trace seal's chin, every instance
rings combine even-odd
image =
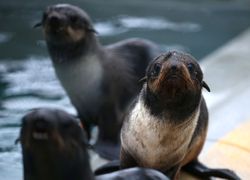
[[[169,98],[175,98],[180,95],[185,94],[185,93],[187,90],[187,86],[186,81],[182,80],[184,79],[182,78],[177,75],[173,75],[169,77],[161,84],[161,94]]]
[[[65,34],[66,30],[66,27],[68,26],[62,26],[54,27],[48,26],[45,31],[46,31],[47,34],[56,35],[61,35]]]

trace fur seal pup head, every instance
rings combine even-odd
[[[151,113],[155,115],[161,115],[165,111],[167,111],[170,117],[176,119],[182,119],[182,115],[184,117],[190,115],[191,112],[198,107],[200,102],[201,96],[201,90],[203,86],[210,92],[209,86],[203,81],[203,74],[199,65],[194,58],[190,55],[183,53],[174,51],[161,55],[151,62],[146,71],[146,75],[145,80],[147,81],[145,90],[144,95],[146,105],[150,107]]]
[[[56,61],[64,59],[72,59],[76,58],[80,56],[86,51],[86,52],[98,45],[97,41],[95,37],[95,31],[93,27],[89,16],[83,10],[78,7],[72,5],[66,4],[59,4],[53,5],[48,7],[45,11],[42,18],[41,22],[37,23],[34,27],[42,26],[46,42],[47,42],[48,48],[54,60]]]
[[[20,137],[22,148],[24,172],[24,179],[27,180],[66,180],[73,179],[77,180],[90,179],[94,179],[90,167],[87,150],[87,141],[84,132],[80,126],[79,121],[74,117],[63,111],[55,109],[36,109],[24,116],[22,122]]]

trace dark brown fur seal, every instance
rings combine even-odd
[[[22,125],[20,138],[22,147],[24,172],[24,180],[103,180],[112,180],[137,179],[160,180],[168,180],[168,178],[163,174],[155,170],[142,168],[132,168],[111,173],[95,177],[91,170],[88,157],[87,146],[87,139],[85,133],[82,129],[78,120],[73,116],[63,111],[55,109],[36,109],[24,116],[22,120]]]
[[[157,55],[158,51],[156,45],[149,41],[141,39],[132,39],[126,40],[104,47],[100,44],[96,35],[89,16],[81,9],[75,6],[64,4],[49,6],[44,13],[42,21],[37,26],[42,25],[46,42],[57,76],[68,95],[72,103],[77,110],[79,116],[90,137],[90,127],[97,123],[99,128],[98,147],[102,149],[104,144],[116,146],[119,142],[119,135],[123,113],[129,103],[138,93],[141,87],[137,80],[143,77],[144,73],[149,61]],[[113,150],[109,149],[105,150],[103,149],[100,151],[106,151],[103,156],[110,159],[115,154]]]
[[[20,138],[22,148],[23,162],[24,180],[71,180],[95,179],[90,168],[87,150],[87,140],[85,135],[84,137],[84,132],[80,126],[80,122],[74,117],[63,111],[55,109],[36,109],[24,116],[22,120],[22,124]]]
[[[124,168],[136,166],[152,168],[159,170],[166,174],[172,179],[178,179],[179,172],[182,167],[186,165],[186,170],[203,177],[217,176],[222,178],[239,179],[232,171],[228,170],[209,169],[198,162],[198,156],[204,144],[207,132],[208,122],[208,113],[205,101],[202,95],[202,86],[210,91],[209,87],[203,80],[203,75],[199,65],[193,57],[187,54],[173,51],[162,55],[156,58],[148,67],[145,79],[145,83],[137,100],[125,120],[121,132],[121,167]]]

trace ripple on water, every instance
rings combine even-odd
[[[9,86],[7,90],[6,91],[6,96],[14,96],[22,94],[27,94],[31,93],[32,94],[38,92],[42,94],[48,94],[51,96],[55,95],[56,96],[63,96],[64,92],[60,86],[58,81],[56,80],[53,68],[51,63],[49,59],[41,58],[30,58],[29,60],[19,62],[13,61],[11,63],[7,63],[6,66],[12,66],[12,71],[8,71],[4,78],[5,81],[9,82]]]
[[[1,128],[0,135],[0,165],[1,179],[8,180],[21,179],[22,173],[22,165],[21,161],[22,161],[20,145],[15,145],[15,141],[19,135],[19,128],[15,127],[16,128]]]
[[[130,29],[134,29],[155,30],[163,30],[165,29],[174,31],[179,32],[187,32],[191,33],[193,32],[197,32],[201,30],[201,25],[196,23],[190,22],[174,22],[161,17],[142,17],[124,16],[120,16],[110,21],[99,22],[94,25],[99,34],[102,36],[116,35],[119,34],[129,31]]]
[[[8,42],[11,38],[12,37],[11,34],[7,33],[4,33],[0,32],[0,44],[3,43],[4,43]]]
[[[4,63],[5,69],[5,74],[3,78],[4,81],[8,82],[7,90],[6,88],[5,93],[5,99],[2,104],[3,108],[7,110],[10,114],[18,113],[18,112],[22,113],[32,108],[43,107],[53,107],[62,108],[66,110],[71,112],[75,112],[70,104],[68,99],[66,96],[64,91],[57,80],[50,60],[46,58],[31,58],[24,61],[13,61]]]
[[[14,151],[8,152],[0,153],[0,165],[1,179],[8,180],[21,180],[22,178],[22,159],[20,147],[18,147],[18,151]]]
[[[126,28],[122,28],[121,26],[115,24],[115,23],[109,21],[107,22],[101,22],[95,23],[95,25],[94,26],[99,35],[104,36],[112,36],[120,34],[126,32],[127,30]]]

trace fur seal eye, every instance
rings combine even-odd
[[[156,64],[155,63],[152,71],[151,74],[153,76],[158,76],[161,70],[161,64],[157,63]]]
[[[190,62],[187,66],[188,69],[190,73],[194,72],[194,65],[191,63]]]

